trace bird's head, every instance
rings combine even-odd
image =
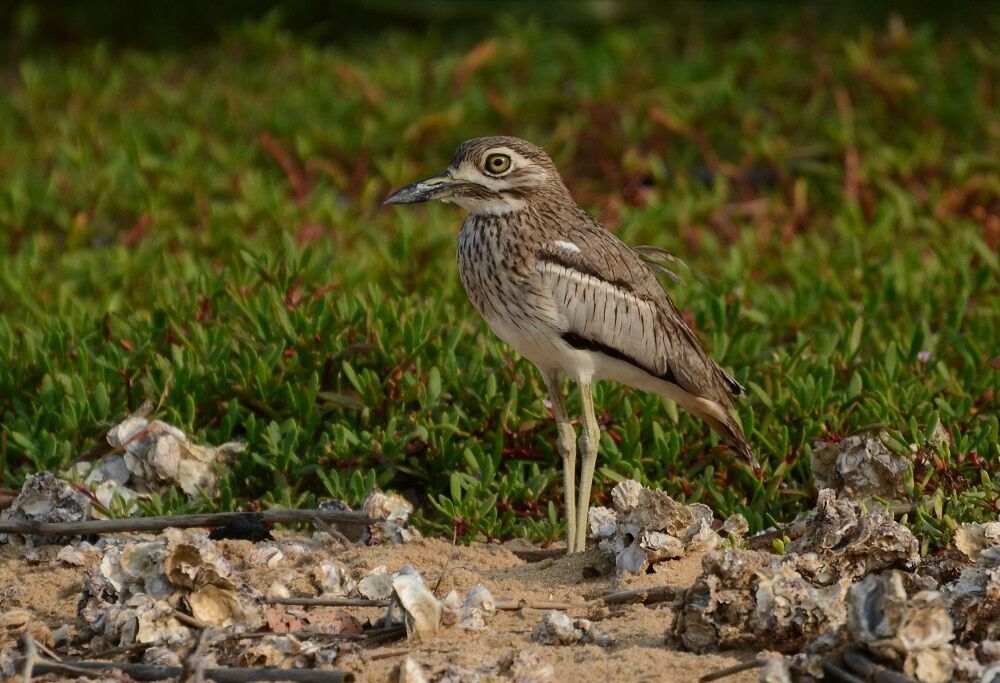
[[[465,141],[456,151],[448,168],[442,173],[409,185],[391,194],[384,202],[391,204],[406,204],[422,202],[435,199],[456,204],[475,214],[499,215],[519,211],[540,198],[563,199],[569,195],[552,161],[543,149],[518,138],[510,137],[483,137]]]

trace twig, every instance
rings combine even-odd
[[[19,492],[11,489],[0,489],[0,510],[10,507],[19,494]]]
[[[110,648],[87,654],[95,659],[103,659],[111,656],[128,653],[148,649],[153,645],[149,643],[133,643],[129,645]]]
[[[167,528],[216,527],[226,525],[247,517],[266,523],[311,523],[316,517],[326,522],[354,525],[370,525],[373,521],[361,512],[307,509],[272,509],[259,512],[229,512],[97,520],[88,520],[76,522],[54,522],[50,523],[28,520],[0,520],[0,532],[53,536],[104,534],[135,531],[161,531]]]
[[[351,599],[347,598],[267,598],[264,603],[275,605],[304,606],[360,607],[384,607],[389,604],[390,600]]]
[[[36,665],[40,673],[68,673],[77,676],[84,676],[91,677],[95,675],[93,671],[68,665],[62,661],[51,661],[39,659]],[[46,671],[42,671],[43,667]]]
[[[318,631],[301,631],[275,632],[277,631],[254,631],[231,634],[222,637],[219,641],[231,641],[247,639],[258,639],[272,636],[279,637],[291,637],[300,640],[314,638],[328,640],[341,640],[362,641],[370,637],[366,634],[344,633],[326,633]]]
[[[101,460],[124,450],[130,444],[148,435],[149,427],[139,431],[118,447],[112,447],[106,438],[113,427],[104,431],[97,439],[94,444],[88,451],[71,461],[71,465],[84,461]],[[152,401],[147,398],[136,410],[129,414],[126,418],[148,418],[154,411]]]
[[[181,683],[204,683],[205,679],[205,673],[207,666],[207,660],[204,658],[203,653],[205,646],[213,631],[206,627],[201,631],[193,649],[185,658],[182,664],[183,673],[180,679]]]
[[[223,683],[247,683],[251,681],[292,681],[306,683],[349,683],[355,680],[354,674],[344,670],[319,670],[264,668],[209,668],[204,671],[205,679]],[[104,671],[119,670],[136,680],[143,681],[153,681],[180,677],[184,672],[183,667],[174,667],[129,663],[82,661],[51,662],[40,658],[35,664],[35,669],[38,674],[59,673],[70,671],[80,675],[94,675]]]
[[[40,650],[46,655],[52,659],[56,661],[60,661],[61,659],[54,651],[43,643],[35,641],[36,647]]]
[[[395,600],[390,600],[388,606],[387,606],[385,615],[382,620],[383,627],[387,628],[391,628],[395,626],[394,610],[397,604]]]
[[[22,683],[31,683],[34,669],[36,662],[39,658],[35,642],[29,631],[25,631],[21,639],[24,647],[25,653],[21,676]]]
[[[378,653],[369,654],[367,658],[370,661],[385,659],[394,657],[408,655],[411,651],[408,649],[399,649]]]
[[[842,658],[845,665],[853,671],[862,675],[866,681],[874,683],[917,683],[913,678],[887,668],[873,661],[859,651],[849,647],[842,652]]]
[[[721,669],[706,675],[699,678],[699,683],[705,683],[717,680],[748,670],[765,666],[768,660],[760,658],[749,660],[732,666]]]
[[[538,609],[541,610],[554,610],[585,609],[593,606],[586,603],[577,603],[550,601],[541,601],[531,602],[524,600],[495,600],[496,609],[503,610]]]
[[[670,601],[675,599],[686,589],[674,586],[659,586],[645,589],[618,591],[603,595],[599,599],[606,605],[615,605],[635,603],[648,604]]]
[[[205,631],[208,627],[208,625],[196,618],[190,615],[188,615],[175,608],[172,611],[174,618],[181,622],[186,624],[201,631]]]
[[[587,608],[593,608],[599,603],[606,605],[618,605],[634,603],[649,604],[674,600],[685,590],[675,586],[660,586],[643,589],[620,591],[609,593],[588,602],[581,603],[549,601],[529,601],[521,599],[500,599],[495,601],[496,608],[500,610],[538,609],[549,610],[547,609],[564,610]]]
[[[457,525],[453,531],[452,549],[448,557],[432,591],[436,596],[444,579],[447,575],[452,562],[454,559],[458,551],[457,540]]]
[[[865,683],[862,679],[855,676],[829,660],[822,661],[822,668],[825,674],[831,677],[831,679],[840,683]]]
[[[354,543],[345,535],[334,527],[325,522],[317,517],[314,517],[311,521],[314,526],[326,533],[341,543],[342,546],[346,549],[350,549],[354,547]]]
[[[365,639],[366,644],[376,644],[397,639],[401,636],[406,636],[406,628],[402,625],[398,625],[396,626],[388,627],[384,629],[380,629],[379,633],[370,636]]]
[[[917,507],[915,503],[908,503],[890,506],[889,513],[896,519],[900,518],[912,512]]]
[[[405,627],[401,625],[391,626],[392,627],[372,629],[360,634],[350,633],[326,633],[319,631],[293,631],[282,633],[271,631],[257,631],[229,634],[222,637],[221,641],[262,638],[270,636],[290,636],[300,640],[311,638],[338,640],[350,640],[363,641],[390,636],[401,635],[405,632]]]

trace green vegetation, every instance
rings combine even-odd
[[[996,27],[945,30],[900,22],[838,34],[794,17],[771,28],[612,27],[582,34],[510,20],[488,35],[458,39],[396,31],[336,46],[310,44],[266,21],[227,30],[223,40],[174,53],[87,47],[20,57],[3,75],[0,109],[0,463],[6,486],[17,486],[29,471],[61,468],[88,449],[108,425],[147,398],[165,397],[159,416],[211,444],[237,438],[250,444],[218,499],[200,506],[306,505],[325,495],[356,502],[371,485],[397,489],[420,501],[422,524],[463,538],[560,537],[554,507],[562,504],[553,427],[535,369],[494,338],[465,299],[454,265],[454,240],[463,216],[453,207],[393,209],[380,205],[389,189],[442,169],[460,140],[504,132],[537,141],[551,152],[578,198],[628,242],[666,247],[692,266],[685,285],[668,289],[720,361],[749,389],[740,414],[765,468],[760,480],[725,454],[707,427],[660,399],[608,384],[596,390],[604,428],[596,494],[605,496],[618,478],[635,477],[726,515],[739,510],[755,529],[796,515],[815,495],[808,463],[813,442],[883,425],[891,448],[917,452],[904,497],[917,503],[907,520],[933,549],[957,522],[996,518],[1000,469],[1000,190],[998,150]],[[149,511],[193,508],[178,494],[149,502]],[[951,435],[950,443],[928,443],[938,423]]]

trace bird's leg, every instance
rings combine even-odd
[[[576,456],[575,431],[570,422],[566,409],[559,376],[557,372],[543,372],[543,376],[553,408],[557,430],[557,449],[562,460],[563,468],[565,506],[567,536],[567,552],[574,553],[576,546],[575,484],[576,468]]]
[[[581,552],[585,550],[591,489],[596,463],[600,438],[600,429],[596,419],[593,403],[592,386],[589,380],[579,381],[579,387],[581,398],[581,409],[582,429],[579,441],[579,447],[582,459],[582,466],[579,490],[579,500],[576,515],[577,530],[575,544],[575,549]]]

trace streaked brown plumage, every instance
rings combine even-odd
[[[569,550],[583,550],[590,489],[599,436],[589,391],[593,380],[610,379],[664,395],[708,422],[740,456],[757,468],[755,457],[731,411],[740,386],[711,359],[686,324],[642,255],[622,242],[575,203],[548,154],[534,145],[513,137],[486,137],[467,141],[458,148],[446,173],[399,190],[386,201],[395,204],[437,199],[458,204],[470,211],[458,238],[458,270],[471,301],[498,335],[539,367],[548,386],[556,414],[568,501],[573,497],[575,460],[572,428],[565,413],[559,379],[562,373],[579,382],[584,409],[581,443],[583,466],[577,510],[567,503]]]

